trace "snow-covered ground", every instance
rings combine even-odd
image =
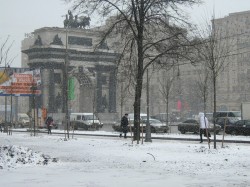
[[[217,149],[213,149],[213,143],[210,150],[206,142],[201,144],[198,141],[187,142],[181,141],[159,140],[155,140],[151,143],[145,142],[142,144],[131,143],[131,139],[126,139],[117,137],[109,138],[102,137],[76,136],[65,142],[63,135],[57,135],[39,134],[36,136],[30,136],[30,133],[25,132],[21,133],[13,133],[12,137],[4,133],[0,133],[0,186],[17,187],[53,187],[57,186],[64,187],[72,187],[74,186],[85,187],[163,187],[245,187],[250,186],[250,144],[245,144],[225,143],[222,149],[221,143],[217,143]],[[183,137],[198,138],[198,135],[162,134],[154,136]],[[226,136],[225,139],[237,139],[250,140],[250,137],[244,136]],[[97,134],[106,134],[108,133],[103,131],[98,131]],[[119,134],[115,132],[109,132],[108,134]],[[218,139],[222,138],[221,134]]]

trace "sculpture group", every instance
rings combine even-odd
[[[85,27],[90,25],[90,17],[82,16],[78,18],[78,17],[76,14],[74,17],[72,13],[69,9],[68,14],[66,14],[66,19],[64,21],[64,28],[85,28]]]

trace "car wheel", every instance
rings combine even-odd
[[[237,135],[237,133],[234,129],[231,133],[231,135]]]
[[[154,127],[151,127],[151,133],[156,133],[156,131]]]
[[[181,134],[185,134],[186,133],[185,130],[181,130]]]

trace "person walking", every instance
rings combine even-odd
[[[127,113],[122,117],[121,122],[121,126],[122,132],[120,132],[120,137],[122,137],[122,133],[124,133],[124,138],[127,138],[127,135],[126,137],[128,130],[128,114]]]
[[[51,131],[53,124],[53,118],[52,117],[48,117],[46,120],[45,124],[47,125],[48,133],[48,134],[52,134]]]
[[[203,141],[202,135],[204,134],[205,137],[208,136],[208,140],[210,144],[210,139],[209,137],[211,136],[208,130],[209,124],[208,120],[205,116],[204,113],[200,112],[199,115],[200,132],[200,143],[204,142]]]

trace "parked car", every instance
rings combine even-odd
[[[152,133],[156,133],[160,132],[167,133],[169,129],[169,126],[167,126],[160,121],[155,119],[150,118],[149,121],[151,129],[151,131]],[[115,131],[121,132],[122,130],[120,125],[120,121],[118,121],[114,123],[112,127],[114,130]],[[141,131],[146,132],[146,124],[147,120],[143,119],[145,120],[140,121],[142,122],[140,128],[141,126]],[[128,127],[130,132],[130,128],[133,132],[134,126],[133,120],[131,120],[130,119]]]
[[[227,125],[225,131],[227,134],[238,135],[250,135],[250,120],[240,120],[234,123],[235,124]]]
[[[238,118],[238,120],[241,120],[241,111],[218,111],[216,112],[214,118],[215,116],[215,120],[216,118],[227,117],[231,117]]]
[[[199,133],[199,122],[197,120],[193,119],[188,119],[190,120],[187,120],[179,124],[178,125],[178,130],[183,134],[185,134],[187,132]],[[214,132],[214,125],[211,123],[209,123],[208,128],[210,132]],[[220,125],[216,124],[215,123],[216,129],[216,134],[218,134],[219,133],[221,129]]]
[[[71,113],[70,116],[70,125],[74,127],[75,131],[76,130],[80,128],[85,130],[94,129],[98,129],[102,128],[103,124],[103,123],[100,122],[99,118],[96,117],[95,114],[91,113]]]
[[[122,132],[122,129],[120,123],[121,125],[121,121],[119,120],[115,122],[114,123],[112,126],[113,130],[115,131]],[[133,120],[129,120],[128,129],[129,133],[130,132],[130,128],[132,132],[134,128],[134,121]],[[141,123],[141,130],[142,128],[144,132],[145,131],[146,125],[145,123]]]
[[[169,129],[169,126],[168,126],[160,121],[160,120],[150,118],[149,120],[150,128],[151,126],[151,131],[152,133],[156,133],[160,132],[167,133]],[[147,120],[143,120],[143,123],[146,124],[147,122]]]
[[[26,113],[18,113],[17,117],[17,121],[15,123],[15,127],[19,127],[21,128],[26,127],[30,127],[31,123],[30,118]]]
[[[157,114],[153,116],[151,116],[151,118],[159,120],[162,122],[166,122],[167,120],[167,115],[168,117],[169,119],[168,120],[170,121],[170,114],[166,115],[168,114],[166,113],[161,113]]]
[[[231,125],[238,121],[238,118],[232,117],[220,117],[216,119],[215,123],[219,125],[220,125],[222,130],[224,129],[224,125],[226,124],[227,125]]]
[[[115,131],[122,132],[121,123],[121,121],[119,120],[117,121],[115,121],[112,126],[113,130]]]

